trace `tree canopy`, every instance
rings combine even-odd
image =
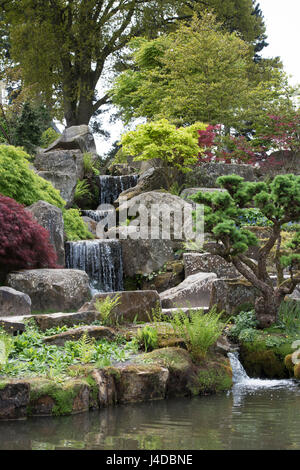
[[[185,125],[200,121],[215,124],[219,123],[236,128],[245,126],[247,122],[256,121],[258,115],[279,106],[291,106],[291,98],[286,76],[279,67],[274,67],[273,63],[265,62],[253,63],[252,47],[235,32],[224,31],[222,23],[218,22],[215,15],[207,11],[201,17],[194,15],[191,23],[181,23],[176,31],[149,41],[145,38],[138,38],[131,41],[130,45],[132,50],[133,66],[130,70],[124,71],[116,80],[111,92],[113,101],[119,108],[125,123],[138,116],[153,119],[166,118],[179,125]]]
[[[230,31],[239,31],[244,39],[257,48],[257,44],[261,44],[265,35],[263,19],[252,0],[180,0],[71,0],[0,0],[9,35],[11,58],[20,66],[23,82],[42,94],[56,114],[62,109],[68,126],[82,124],[88,124],[92,115],[110,100],[108,95],[105,91],[98,97],[95,88],[107,69],[107,65],[113,65],[129,42],[134,37],[144,35],[149,38],[157,37],[159,32],[165,32],[177,27],[177,22],[181,19],[190,20],[194,9],[212,8]]]

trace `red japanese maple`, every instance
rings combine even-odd
[[[11,198],[0,195],[0,271],[5,272],[21,269],[50,268],[57,268],[56,261],[57,257],[55,251],[50,242],[49,237],[49,232],[37,223],[29,212],[25,211],[24,207]]]

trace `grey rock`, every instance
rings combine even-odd
[[[26,418],[27,414],[27,408],[29,404],[30,398],[30,384],[25,382],[17,381],[11,381],[5,385],[0,387],[0,420],[15,420],[22,419]]]
[[[192,216],[193,210],[193,205],[179,197],[165,192],[153,191],[149,191],[134,197],[122,204],[120,204],[119,211],[120,214],[127,211],[128,218],[135,218],[135,223],[139,222],[140,227],[145,227],[145,234],[141,233],[141,238],[148,239],[146,238],[183,241],[191,240],[196,235],[193,231],[193,220]]]
[[[73,203],[76,185],[78,180],[83,178],[84,176],[83,153],[79,150],[53,150],[55,151],[39,153],[36,157],[34,163],[38,175],[43,178],[52,183],[55,188],[60,191],[62,197],[67,203],[68,208]]]
[[[218,311],[225,311],[227,315],[236,315],[241,311],[249,308],[254,305],[256,298],[260,296],[259,291],[248,282],[246,280],[236,279],[237,280],[229,279],[217,279],[212,284],[212,290],[210,303],[210,307],[216,306]]]
[[[220,176],[235,174],[245,178],[246,181],[257,181],[261,178],[261,174],[259,170],[250,165],[242,164],[234,164],[216,163],[213,162],[209,163],[200,163],[197,167],[193,167],[191,171],[185,174],[184,182],[186,187],[195,187],[214,188],[218,187],[216,180]]]
[[[187,278],[179,285],[160,294],[160,297],[163,309],[181,307],[205,307],[209,305],[213,281],[218,277],[213,273],[197,273]]]
[[[21,292],[9,287],[0,287],[0,315],[1,317],[21,315],[27,315],[31,313],[31,298],[27,295],[25,293]]]
[[[73,126],[65,129],[62,135],[52,144],[46,149],[46,153],[47,152],[57,149],[62,149],[71,150],[78,149],[82,152],[96,153],[96,147],[94,138],[89,126],[85,125],[81,125],[79,126]]]
[[[138,321],[148,321],[151,314],[152,310],[160,306],[160,301],[158,293],[155,291],[148,291],[127,291],[107,293],[100,293],[95,295],[91,301],[82,306],[79,312],[90,311],[97,311],[95,306],[96,300],[104,300],[109,296],[111,299],[117,295],[119,296],[119,305],[115,306],[112,313],[114,319],[119,322],[123,321],[126,322],[132,322],[136,319]]]
[[[70,341],[77,341],[85,334],[90,338],[94,338],[97,340],[104,338],[110,340],[115,340],[116,334],[113,329],[107,327],[101,326],[84,326],[76,328],[51,336],[46,337],[42,340],[46,344],[53,344],[59,346],[64,346],[65,342]]]
[[[37,222],[49,232],[50,237],[50,241],[54,248],[57,255],[57,264],[61,266],[65,265],[64,233],[64,224],[62,212],[60,209],[44,201],[38,201],[38,202],[25,209],[33,215]]]
[[[216,274],[220,278],[236,278],[240,276],[240,274],[232,264],[227,262],[221,257],[217,255],[213,255],[209,253],[185,253],[183,256],[185,272],[185,277],[201,272],[212,272]]]
[[[59,312],[79,309],[82,304],[88,300],[90,296],[89,281],[88,275],[84,271],[69,269],[40,269],[36,270],[27,270],[11,273],[7,276],[7,282],[8,286],[16,289],[29,295],[32,301],[32,309],[38,311],[46,311],[53,310]]]

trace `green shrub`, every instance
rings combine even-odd
[[[74,241],[92,239],[95,237],[89,232],[87,226],[80,215],[80,211],[76,209],[63,210],[64,228],[66,235],[68,241]]]
[[[65,202],[61,197],[59,191],[54,188],[51,183],[35,174],[29,167],[29,162],[30,156],[21,149],[13,146],[0,145],[0,193],[13,199],[19,203],[28,206],[40,200],[42,200],[61,208],[65,207]]]
[[[234,318],[234,325],[230,330],[229,336],[234,339],[239,339],[240,335],[243,330],[251,330],[256,328],[258,324],[254,310],[253,310],[246,312],[242,312]]]
[[[158,346],[158,333],[157,328],[152,327],[148,325],[147,325],[141,329],[138,329],[137,335],[137,339],[140,345],[144,347],[146,353],[147,352],[156,349]]]
[[[293,333],[299,330],[300,316],[300,307],[298,302],[290,300],[291,301],[283,301],[280,306],[279,311],[278,317],[279,325],[286,330],[287,333]]]
[[[83,198],[86,199],[91,199],[91,194],[88,182],[87,180],[78,180],[75,191],[74,200],[77,201],[78,201]]]
[[[114,312],[114,308],[119,305],[120,305],[120,297],[119,295],[115,295],[112,299],[109,295],[103,300],[97,299],[95,303],[95,307],[97,311],[99,314],[99,319],[103,325],[110,326],[114,326],[118,324],[118,320],[119,320],[116,316]]]
[[[60,134],[50,127],[42,133],[41,140],[41,147],[43,148],[47,148],[60,137]]]
[[[190,310],[187,315],[183,310],[178,309],[170,321],[176,334],[183,338],[187,348],[194,360],[202,359],[206,357],[209,348],[214,344],[221,334],[225,325],[220,320],[222,313],[217,313],[215,308],[212,308],[207,314],[202,311],[196,311]]]
[[[258,332],[253,328],[246,328],[241,331],[238,337],[239,340],[245,342],[252,342],[257,338]]]

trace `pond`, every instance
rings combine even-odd
[[[161,401],[119,406],[73,416],[53,418],[31,418],[26,421],[0,423],[0,449],[53,449],[134,450],[138,449],[157,450],[195,450],[282,449],[300,449],[300,386],[292,381],[263,381],[255,380],[250,383],[236,384],[231,392],[219,395]]]

